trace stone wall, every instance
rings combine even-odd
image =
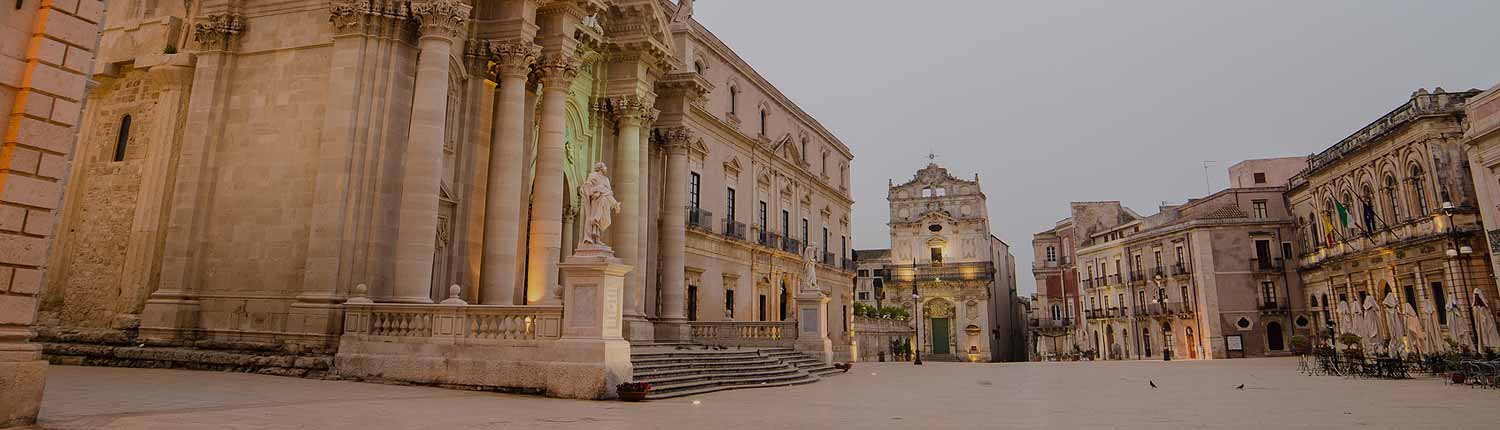
[[[915,331],[910,325],[910,320],[891,320],[856,316],[853,323],[855,335],[855,343],[858,350],[856,357],[859,361],[893,361],[893,352],[890,345],[891,340],[911,339]]]

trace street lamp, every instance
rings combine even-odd
[[[914,354],[914,365],[923,365],[922,361],[920,357],[920,348],[921,344],[920,335],[921,331],[920,302],[920,295],[917,289],[917,283],[913,281],[912,288],[913,309],[912,316],[915,322],[914,325],[915,329],[914,333],[916,341],[913,346]]]
[[[1445,201],[1441,206],[1441,211],[1447,219],[1448,232],[1453,248],[1448,249],[1445,254],[1449,257],[1457,260],[1457,267],[1460,277],[1460,284],[1457,289],[1458,293],[1469,303],[1469,310],[1468,317],[1470,324],[1471,342],[1477,351],[1479,347],[1479,338],[1477,330],[1477,322],[1474,314],[1472,298],[1468,298],[1467,265],[1467,258],[1473,252],[1471,247],[1466,245],[1460,246],[1458,239],[1459,233],[1453,220],[1454,215],[1457,210],[1453,203]]]

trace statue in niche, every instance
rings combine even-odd
[[[620,211],[621,203],[615,199],[605,163],[598,162],[584,183],[579,188],[579,193],[582,200],[584,220],[582,244],[587,245],[605,246],[602,240],[603,235],[612,223],[612,214]]]

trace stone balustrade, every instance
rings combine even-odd
[[[771,322],[767,321],[694,321],[689,323],[693,342],[709,345],[773,347],[792,347],[797,339],[796,321]]]
[[[357,335],[376,338],[449,338],[471,340],[557,340],[561,335],[562,306],[402,304],[381,303],[355,304],[345,304],[344,335]]]

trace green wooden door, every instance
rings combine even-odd
[[[943,355],[950,354],[949,345],[949,319],[945,318],[936,318],[931,320],[932,355]]]

